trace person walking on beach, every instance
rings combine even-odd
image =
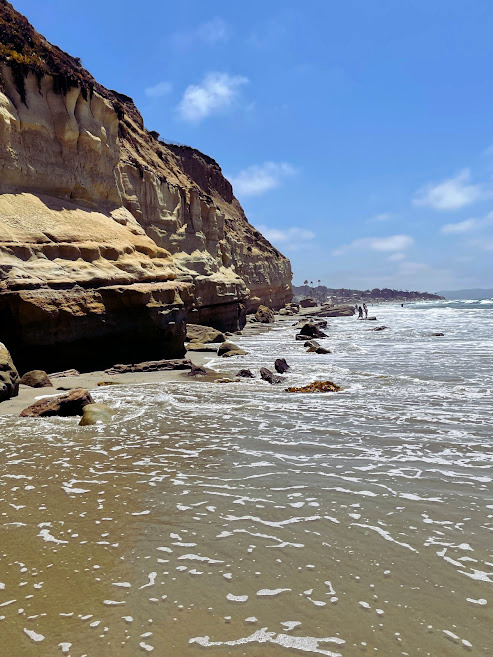
[[[365,317],[363,318],[367,319],[368,315],[368,309],[365,303],[363,303],[363,308]]]
[[[363,308],[360,306],[358,306],[358,319],[363,319]]]

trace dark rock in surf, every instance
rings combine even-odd
[[[255,378],[254,374],[248,369],[241,369],[238,373],[237,371],[236,377],[249,378]]]
[[[290,367],[284,358],[280,358],[282,359],[276,359],[274,366],[276,371],[280,374],[284,374],[285,372],[289,371]]]
[[[260,374],[262,379],[273,385],[282,383],[285,381],[285,377],[278,376],[268,369],[262,367],[260,370]]]

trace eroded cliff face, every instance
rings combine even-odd
[[[0,312],[0,339],[7,343],[18,367],[45,367],[82,366],[89,367],[137,357],[175,356],[183,354],[184,319],[226,330],[242,327],[246,310],[262,303],[278,308],[291,298],[291,273],[289,261],[249,224],[218,164],[192,148],[165,144],[144,128],[142,118],[130,98],[101,87],[76,61],[45,40],[4,0],[0,0]],[[77,347],[90,350],[90,364]]]

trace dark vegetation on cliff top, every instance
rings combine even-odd
[[[444,297],[431,293],[425,292],[396,290],[387,288],[380,289],[378,288],[363,290],[341,288],[328,288],[322,284],[314,288],[307,284],[300,286],[292,286],[293,292],[295,298],[303,298],[310,297],[321,301],[325,301],[329,297],[336,300],[351,302],[357,302],[366,300],[379,301],[406,301],[429,300],[443,300]]]

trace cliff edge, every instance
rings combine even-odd
[[[129,97],[102,87],[76,60],[48,42],[5,0],[0,0],[0,314],[0,341],[6,343],[18,368],[100,367],[117,361],[182,355],[186,321],[209,324],[225,331],[242,327],[246,311],[262,303],[278,308],[291,299],[291,263],[249,224],[217,162],[192,148],[163,143],[155,132],[145,130],[142,117]]]

